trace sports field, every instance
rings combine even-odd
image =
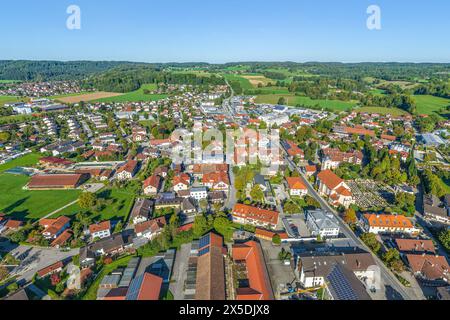
[[[62,190],[40,191],[31,191],[21,189],[29,182],[29,177],[22,175],[0,174],[0,188],[1,192],[0,201],[0,211],[17,219],[22,220],[36,220],[76,200],[80,194],[80,190]]]
[[[335,111],[344,111],[353,108],[356,104],[356,102],[350,102],[334,100],[314,100],[308,97],[291,95],[281,94],[272,94],[268,95],[261,95],[257,96],[256,103],[277,104],[280,98],[282,97],[286,99],[286,105],[292,106],[303,105],[307,107],[313,107],[318,106],[322,108],[327,108],[331,109]]]
[[[164,99],[169,96],[165,94],[144,94],[144,90],[154,91],[157,87],[156,84],[146,84],[139,89],[135,91],[129,93],[118,95],[113,97],[109,97],[92,100],[95,102],[129,102],[152,101],[156,101]]]

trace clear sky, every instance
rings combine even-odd
[[[450,62],[450,1],[445,0],[159,0],[8,0],[0,3],[0,59],[81,60],[120,60],[150,62],[208,62],[217,63],[243,61],[335,61],[350,62],[373,61],[428,62]],[[381,7],[382,29],[374,32],[366,28],[367,8],[371,3]],[[70,30],[66,29],[67,7],[73,3],[81,8],[81,30]]]

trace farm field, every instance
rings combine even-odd
[[[31,191],[21,189],[29,182],[29,177],[22,175],[0,174],[0,190],[2,190],[2,195],[0,198],[0,211],[17,219],[22,220],[37,220],[77,199],[80,193],[80,190],[62,190],[40,191]]]
[[[87,93],[83,94],[71,95],[61,96],[55,97],[55,99],[64,103],[75,104],[73,103],[78,103],[82,101],[86,101],[84,102],[90,101],[107,98],[112,98],[124,95],[120,93],[104,92],[95,92],[93,93]]]
[[[106,220],[112,220],[114,221],[121,220],[124,222],[132,208],[134,198],[134,194],[116,189],[104,189],[97,194],[99,199],[103,199],[107,201],[111,201],[113,203],[105,205],[103,209],[99,212],[93,213],[91,217],[95,220],[101,221]],[[81,210],[77,203],[57,213],[54,217],[63,216],[61,215],[70,216],[74,216]]]
[[[263,86],[267,86],[267,84],[276,82],[276,80],[269,79],[262,75],[258,75],[256,74],[252,75],[248,74],[250,75],[242,75],[242,78],[247,79],[253,87],[257,88],[260,83]]]
[[[156,101],[164,99],[169,96],[165,94],[144,94],[144,90],[156,90],[157,87],[156,84],[146,84],[139,89],[135,91],[124,94],[120,94],[116,96],[112,97],[107,97],[94,100],[92,102],[119,102],[117,103],[124,102],[129,102],[152,101]]]
[[[2,173],[6,171],[15,167],[30,167],[38,163],[39,159],[43,157],[40,154],[36,153],[29,153],[31,154],[24,155],[24,156],[11,161],[4,164],[0,165],[0,173]]]
[[[308,97],[291,95],[277,94],[272,94],[270,95],[259,95],[256,99],[256,103],[261,104],[265,103],[270,104],[277,104],[281,97],[285,98],[287,102],[287,105],[292,106],[303,105],[307,107],[313,107],[318,105],[322,108],[329,108],[336,111],[344,111],[355,106],[357,102],[349,102],[334,100],[314,100]]]
[[[405,111],[397,108],[393,108],[375,107],[362,107],[355,110],[359,113],[366,113],[364,112],[370,113],[374,113],[386,115],[386,114],[390,114],[394,116],[406,115],[409,113]]]
[[[239,75],[229,74],[225,74],[224,77],[229,81],[237,81],[240,83],[241,87],[244,91],[249,90],[255,89],[255,87],[251,84],[249,80]]]
[[[448,99],[427,95],[416,95],[415,94],[414,99],[416,101],[417,109],[417,113],[420,114],[429,114],[427,115],[435,114],[439,114],[439,110],[444,109],[448,106],[450,106],[450,99]]]

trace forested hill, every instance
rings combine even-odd
[[[88,76],[104,72],[120,66],[129,65],[137,65],[137,63],[125,62],[93,61],[73,61],[69,62],[51,61],[26,61],[22,60],[18,61],[4,60],[0,62],[0,80],[40,81],[69,80],[74,80],[83,79]]]
[[[83,82],[83,86],[86,88],[95,88],[102,91],[125,92],[133,91],[139,89],[143,84],[154,83],[184,84],[201,86],[204,85],[224,85],[226,80],[221,76],[215,75],[211,75],[207,77],[198,75],[194,73],[175,73],[163,70],[162,66],[146,65],[131,65],[114,68],[101,74],[90,77]]]

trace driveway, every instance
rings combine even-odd
[[[40,248],[28,246],[17,246],[8,242],[6,243],[0,243],[0,249],[8,252],[21,261],[20,265],[11,271],[10,276],[17,276],[17,280],[31,281],[36,272],[57,262],[68,259],[79,254],[79,249],[75,249],[65,252],[55,248]]]
[[[175,300],[184,300],[184,285],[187,277],[188,261],[190,256],[191,244],[190,242],[189,244],[185,244],[181,246],[180,250],[177,251],[173,269],[172,280],[170,283],[169,288],[173,295]]]

